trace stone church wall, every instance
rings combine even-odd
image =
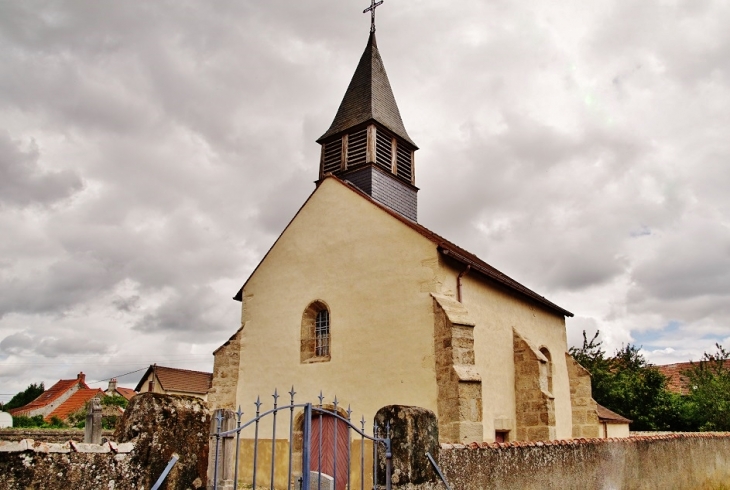
[[[208,398],[209,406],[214,409],[220,408],[236,410],[236,395],[239,378],[240,360],[240,344],[243,327],[241,327],[231,338],[214,352],[214,358],[213,379],[211,388],[208,393]]]
[[[547,379],[548,360],[541,353],[535,349],[515,330],[514,335],[515,395],[517,409],[516,422],[516,440],[555,440],[555,416],[554,397],[548,392]]]
[[[578,438],[592,438],[599,437],[600,426],[597,414],[597,403],[592,399],[591,378],[587,370],[574,360],[571,355],[565,353],[570,381],[571,402],[572,410],[573,437]],[[614,434],[607,434],[609,438]]]
[[[483,439],[482,410],[482,388],[481,377],[475,367],[473,330],[475,325],[468,319],[468,313],[461,303],[442,295],[432,294],[434,301],[434,336],[436,363],[436,374],[438,389],[439,438],[443,442],[469,442]]]
[[[567,350],[564,318],[537,305],[528,302],[497,284],[487,280],[472,269],[462,276],[462,302],[475,326],[474,331],[475,368],[482,378],[484,441],[494,442],[498,432],[506,433],[507,441],[518,440],[516,419],[518,410],[515,397],[515,377],[518,372],[514,364],[513,339],[513,327],[526,338],[534,342],[536,350],[547,349],[552,357],[552,394],[554,398],[555,437],[550,438],[563,439],[572,437],[571,409],[569,379],[563,353]],[[457,277],[464,272],[464,266],[452,262],[442,256],[440,264],[444,272],[442,294],[456,296]]]

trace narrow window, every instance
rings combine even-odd
[[[321,301],[314,301],[305,310],[303,314],[301,326],[301,336],[300,359],[302,363],[330,361],[331,349],[330,313],[326,304]]]
[[[552,394],[553,392],[553,365],[550,353],[546,347],[541,347],[540,351],[545,357],[547,359],[547,363],[545,371],[545,382],[548,392]]]

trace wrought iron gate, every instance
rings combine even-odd
[[[323,394],[319,394],[319,404],[306,403],[296,404],[294,398],[295,392],[292,386],[289,405],[278,405],[279,394],[275,389],[273,408],[262,411],[262,402],[257,397],[255,417],[242,423],[243,412],[240,408],[234,413],[218,410],[215,417],[215,451],[213,473],[213,489],[221,489],[221,459],[228,461],[234,455],[232,481],[226,477],[225,487],[237,490],[241,479],[245,488],[262,488],[294,490],[354,489],[351,479],[354,462],[359,468],[359,489],[365,489],[366,441],[372,444],[372,481],[372,489],[378,489],[383,483],[386,490],[391,490],[392,455],[389,423],[384,429],[385,437],[380,437],[381,428],[374,424],[372,435],[366,435],[364,415],[359,422],[360,428],[351,419],[352,411],[348,405],[346,412],[340,408],[336,396],[331,405],[325,407]],[[279,462],[288,463],[285,479],[281,477],[281,470],[277,482],[277,416],[279,425],[288,425],[288,433],[283,441],[289,441],[283,449],[289,453],[279,454]],[[327,417],[331,419],[334,433],[331,451],[324,439],[326,435],[323,427]],[[261,485],[260,470],[260,456],[271,461],[267,469],[268,485]],[[241,475],[239,469],[241,458],[253,462],[248,475]],[[254,436],[246,441],[246,447],[242,448],[241,432],[252,426]],[[379,454],[384,456],[384,474],[378,475]],[[222,444],[229,440],[227,447],[230,454],[222,459]],[[271,437],[260,437],[260,429],[270,428]],[[347,454],[338,454],[338,442],[346,440],[345,448],[339,447]],[[346,471],[339,470],[347,476],[338,476],[338,459],[340,465],[346,464]],[[301,472],[297,471],[295,459],[301,459]],[[346,432],[346,439],[341,435],[338,440],[338,427]],[[235,418],[234,428],[224,428],[224,421],[231,425]],[[312,427],[314,420],[316,426],[314,434]],[[332,476],[322,470],[331,470]],[[313,435],[317,444],[312,444]],[[282,421],[280,411],[284,417]]]

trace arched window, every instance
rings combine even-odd
[[[546,347],[540,348],[540,352],[544,355],[547,360],[547,365],[545,371],[546,383],[547,391],[552,394],[553,390],[553,365],[550,353]]]
[[[330,314],[327,305],[323,302],[318,300],[310,304],[305,310],[302,318],[301,331],[301,339],[300,362],[307,362],[330,361],[331,351]]]

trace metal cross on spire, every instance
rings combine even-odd
[[[370,33],[375,32],[375,9],[382,4],[384,0],[381,0],[376,2],[376,0],[371,0],[371,6],[367,8],[362,12],[364,13],[371,12],[371,26]]]

